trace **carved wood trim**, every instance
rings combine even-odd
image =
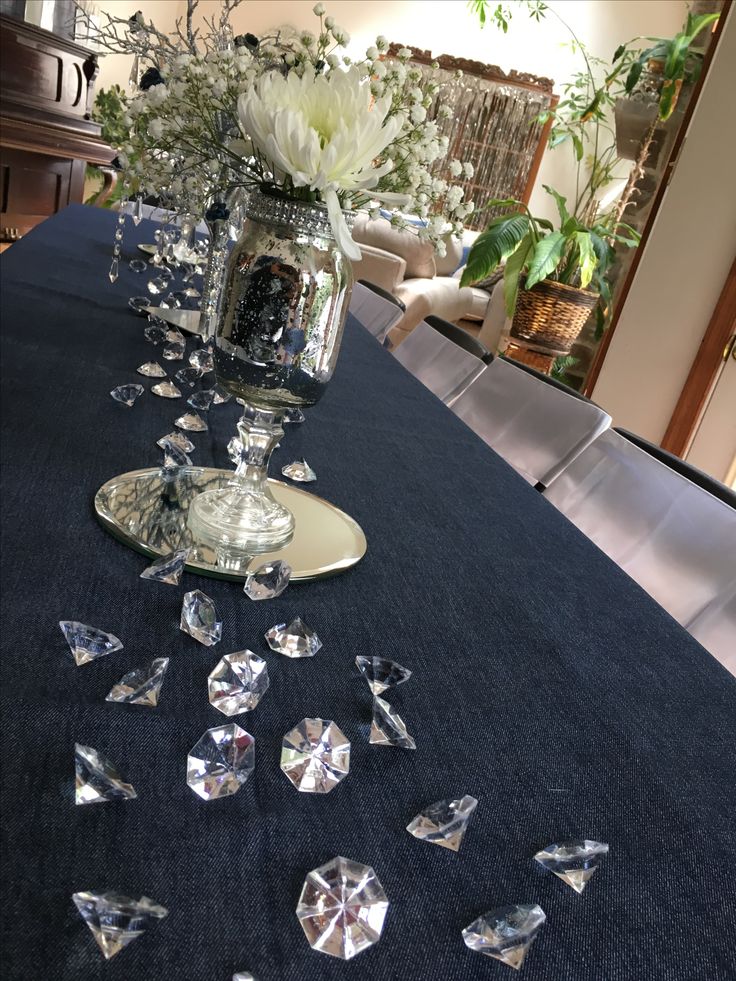
[[[108,164],[115,158],[115,152],[108,144],[92,135],[88,135],[65,127],[60,127],[38,121],[27,121],[3,115],[0,118],[0,145],[17,150],[24,150],[49,156],[83,160],[95,164]]]
[[[396,58],[401,48],[405,48],[412,52],[411,60],[424,65],[430,65],[436,61],[442,69],[453,72],[459,70],[466,74],[474,75],[489,81],[521,87],[552,94],[554,83],[551,79],[513,70],[507,73],[497,66],[444,54],[436,57],[429,51],[398,43],[391,43],[388,50],[388,56]]]

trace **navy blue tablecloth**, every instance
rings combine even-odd
[[[366,532],[370,550],[360,566],[337,578],[290,587],[279,600],[253,604],[236,584],[187,575],[178,589],[139,579],[147,560],[111,538],[95,521],[91,502],[98,486],[115,474],[160,462],[155,440],[171,430],[183,404],[144,395],[131,410],[110,399],[110,389],[125,382],[153,383],[135,374],[136,365],[161,356],[143,337],[144,321],[127,309],[127,297],[145,292],[145,279],[123,264],[117,284],[107,280],[115,216],[75,205],[41,225],[2,256],[3,546],[2,754],[4,841],[4,978],[21,981],[228,981],[235,970],[249,969],[262,981],[475,981],[510,978],[510,968],[466,949],[460,931],[481,913],[503,903],[539,902],[549,917],[521,972],[528,981],[719,981],[736,978],[735,873],[736,681],[664,612],[355,324],[349,320],[335,380],[304,426],[289,429],[274,464],[305,456],[320,477],[313,489],[354,515]],[[237,718],[256,737],[256,774],[236,796],[206,804],[185,783],[185,755],[207,728],[227,721],[207,703],[206,677],[222,655],[245,647],[267,657],[272,686],[255,712]],[[381,942],[347,964],[310,950],[294,912],[305,873],[339,854],[373,866],[391,902]],[[281,736],[306,715],[334,719],[352,741],[351,773],[329,796],[299,794],[278,769]],[[170,910],[168,917],[107,964],[70,900],[79,889],[149,895]],[[369,746],[370,696],[353,663],[357,654],[388,656],[411,668],[415,675],[390,698],[418,742],[416,752]],[[75,740],[106,753],[138,790],[138,800],[75,808],[71,794]],[[530,860],[542,845],[571,836],[608,841],[611,855],[581,897]],[[467,793],[479,798],[477,811],[459,855],[413,839],[404,826],[427,803]],[[157,710],[105,703],[105,695],[123,673],[159,655],[172,658]],[[124,641],[122,653],[76,668],[56,622],[75,618],[111,631]],[[197,587],[211,595],[223,620],[222,642],[207,650],[178,629],[182,594]],[[291,661],[266,651],[265,629],[298,614],[317,631],[325,646],[312,660]],[[195,463],[224,465],[237,407],[212,409],[210,431],[195,436]],[[127,229],[126,258],[154,228]]]

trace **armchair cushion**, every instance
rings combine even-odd
[[[361,260],[354,260],[352,264],[355,281],[364,280],[395,294],[406,273],[406,263],[404,259],[397,255],[386,250],[361,243],[359,247],[361,252]]]
[[[436,274],[434,248],[431,243],[421,241],[414,231],[395,229],[386,218],[370,219],[366,214],[361,214],[356,219],[353,231],[353,238],[360,247],[366,245],[392,253],[404,259],[406,265],[405,278],[433,278]]]

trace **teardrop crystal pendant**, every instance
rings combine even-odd
[[[143,218],[143,200],[141,195],[138,195],[135,200],[132,216],[134,224],[137,226]]]

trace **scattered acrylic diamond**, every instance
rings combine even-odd
[[[214,363],[212,353],[208,349],[203,347],[192,351],[189,357],[189,365],[200,369],[203,374],[214,370]]]
[[[252,973],[246,971],[244,972],[237,972],[232,976],[232,981],[258,981]]]
[[[164,476],[171,476],[173,471],[177,471],[184,467],[188,467],[193,464],[190,458],[176,443],[170,442],[164,446],[164,459],[163,468]]]
[[[213,390],[213,405],[218,405],[227,403],[232,399],[232,395],[218,384]]]
[[[128,301],[128,306],[135,312],[140,314],[144,313],[145,307],[149,306],[149,297],[136,296],[134,297],[130,297]]]
[[[156,560],[140,574],[140,578],[172,585],[180,585],[182,574],[191,549],[185,548],[165,555]]]
[[[238,466],[241,462],[244,450],[242,442],[238,436],[233,436],[228,443],[227,448],[228,455],[232,463]]]
[[[306,877],[297,908],[297,916],[311,947],[315,950],[347,961],[374,944],[380,939],[389,902],[373,868],[339,856],[311,872]]]
[[[179,361],[183,360],[185,349],[185,342],[173,342],[165,344],[163,351],[163,358],[170,361]]]
[[[180,369],[175,374],[176,381],[183,385],[193,388],[196,382],[202,375],[201,369],[192,366]]]
[[[157,445],[161,448],[165,450],[172,444],[176,446],[185,453],[189,454],[194,451],[195,447],[194,443],[182,433],[175,431],[166,435],[157,441]]]
[[[375,695],[379,695],[388,689],[399,685],[411,678],[412,672],[398,663],[391,660],[379,657],[357,656],[355,660],[356,665],[366,679],[371,691]]]
[[[178,309],[182,306],[180,301],[173,292],[169,292],[166,297],[160,300],[159,306],[163,309]],[[150,290],[150,283],[149,288]]]
[[[470,949],[497,959],[517,970],[521,967],[530,946],[547,917],[540,906],[534,905],[514,905],[496,908],[480,917],[462,931],[463,940]]]
[[[444,800],[427,807],[414,818],[407,827],[407,831],[415,837],[458,852],[470,819],[478,803],[472,796],[466,795],[458,800]]]
[[[139,384],[135,383],[133,384],[126,384],[115,388],[110,393],[113,399],[129,407],[132,406],[139,397],[144,394],[144,388]]]
[[[289,624],[282,623],[271,628],[266,632],[265,637],[271,649],[290,658],[301,658],[314,656],[322,647],[322,643],[316,633],[298,617]]]
[[[144,329],[144,335],[147,340],[154,345],[158,345],[164,342],[166,338],[166,329],[159,323],[149,323]]]
[[[167,916],[168,910],[144,896],[137,900],[112,892],[80,892],[73,894],[72,898],[80,914],[90,929],[104,956],[108,960],[115,956],[132,941],[141,936],[148,927]]]
[[[130,269],[135,273],[144,273],[147,269],[147,262],[143,260],[139,259],[131,259],[128,264]]]
[[[152,393],[160,397],[172,399],[179,398],[183,395],[180,390],[170,379],[155,385],[150,389]]]
[[[208,729],[188,754],[187,761],[187,783],[193,791],[205,800],[209,801],[236,793],[252,774],[255,766],[255,738],[233,722],[222,726]]]
[[[153,708],[157,706],[163,681],[169,662],[169,658],[164,657],[154,659],[151,664],[143,668],[139,668],[126,673],[112,689],[106,697],[106,701],[131,704],[138,704]]]
[[[306,417],[300,408],[294,408],[292,409],[287,409],[284,415],[283,422],[289,424],[299,424],[304,422]]]
[[[148,282],[147,287],[150,294],[155,296],[159,296],[168,290],[169,286],[170,278],[159,275]]]
[[[578,893],[582,893],[588,882],[599,867],[602,857],[608,853],[609,848],[607,844],[591,840],[571,840],[563,842],[551,844],[534,855],[534,859],[546,869],[553,872]]]
[[[175,420],[174,425],[186,431],[198,432],[207,431],[208,427],[207,423],[195,412],[191,412],[183,415]]]
[[[297,461],[283,467],[281,472],[285,476],[295,482],[313,482],[317,480],[317,476],[315,472],[305,460]]]
[[[186,340],[184,336],[176,326],[169,325],[166,338],[169,343],[184,344]]]
[[[299,791],[310,793],[329,793],[349,773],[351,743],[333,721],[316,718],[306,718],[283,737],[280,768]]]
[[[411,750],[416,749],[416,744],[413,738],[409,735],[402,719],[389,703],[375,695],[373,706],[373,716],[369,739],[370,744],[391,746]]]
[[[160,378],[166,378],[166,371],[156,362],[148,362],[136,368],[138,373],[147,377]]]
[[[159,271],[158,278],[163,281],[168,285],[174,278],[174,273],[167,266],[162,266]]]
[[[115,653],[123,649],[123,644],[117,637],[112,634],[91,626],[75,621],[60,621],[59,625],[68,643],[77,666],[88,663],[100,657]]]
[[[200,411],[208,411],[213,401],[214,396],[214,392],[210,390],[202,390],[190,396],[187,400],[187,404],[193,408]]]
[[[248,575],[245,582],[244,591],[251,600],[265,600],[275,598],[282,594],[288,585],[292,571],[290,566],[283,560],[276,560],[262,565]]]
[[[132,785],[124,781],[114,764],[95,749],[75,743],[75,804],[82,805],[137,798],[137,794]]]
[[[205,646],[213,646],[221,640],[222,622],[218,620],[214,603],[206,594],[199,590],[194,590],[184,594],[180,625],[180,629],[190,635]]]
[[[266,661],[248,650],[243,650],[223,657],[208,677],[209,700],[212,706],[227,716],[231,716],[254,709],[269,687],[269,679]]]

